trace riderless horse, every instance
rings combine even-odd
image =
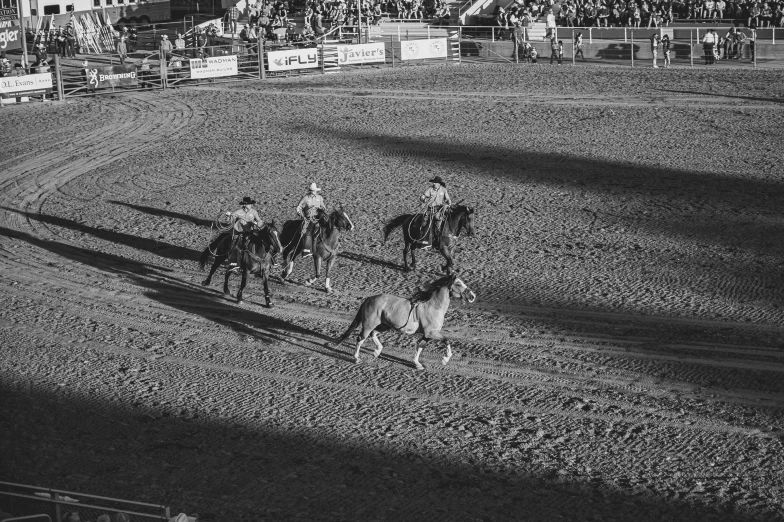
[[[318,225],[313,233],[314,243],[312,250],[312,255],[314,263],[315,276],[306,280],[305,285],[311,285],[317,281],[321,275],[322,264],[326,264],[325,268],[326,273],[325,288],[328,293],[332,291],[330,273],[339,253],[339,241],[341,232],[353,230],[354,226],[345,210],[341,206],[335,209],[329,214],[323,211],[319,211],[317,218]],[[300,219],[286,221],[283,226],[281,237],[283,248],[284,269],[280,277],[287,283],[294,268],[294,259],[301,253],[305,246],[302,231],[303,221]]]
[[[367,298],[362,304],[350,326],[336,343],[335,347],[340,346],[361,323],[362,328],[357,338],[355,358],[356,363],[361,362],[360,353],[363,342],[371,335],[377,349],[373,352],[376,359],[382,353],[383,347],[377,335],[391,329],[410,335],[420,332],[424,335],[418,343],[413,362],[416,369],[423,371],[424,367],[419,360],[424,344],[432,340],[444,342],[446,352],[442,359],[442,364],[446,365],[453,355],[450,344],[441,332],[445,315],[450,303],[450,293],[453,297],[462,299],[466,293],[468,302],[474,302],[477,296],[454,273],[443,277],[429,284],[425,289],[418,292],[411,298],[407,299],[387,294],[382,294]]]
[[[448,208],[444,217],[441,230],[434,230],[432,246],[438,249],[447,262],[441,269],[448,274],[451,274],[454,266],[453,257],[454,249],[457,243],[457,238],[464,230],[467,236],[474,236],[474,221],[475,209],[458,204]],[[420,248],[425,248],[431,245],[430,240],[424,244],[413,237],[421,230],[427,228],[427,222],[423,224],[424,214],[404,214],[396,217],[389,221],[384,228],[384,239],[385,243],[392,231],[402,226],[404,238],[403,258],[405,269],[416,268],[416,262],[414,250]],[[411,255],[411,268],[408,263],[408,255],[409,251]]]
[[[271,296],[269,288],[269,271],[273,254],[282,250],[278,229],[274,221],[260,229],[256,228],[250,233],[244,250],[240,253],[238,269],[241,275],[240,285],[236,298],[238,304],[242,302],[243,291],[246,285],[248,273],[255,274],[263,279],[266,307],[272,307]],[[202,270],[206,267],[208,257],[212,254],[215,258],[207,278],[202,283],[203,287],[210,285],[212,276],[218,268],[231,254],[234,236],[230,230],[221,234],[209,244],[200,257],[199,263]],[[229,277],[234,270],[226,269],[223,291],[225,295],[231,295],[228,285]]]

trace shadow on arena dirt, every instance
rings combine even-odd
[[[495,175],[523,185],[534,184],[560,189],[567,187],[591,192],[617,202],[613,214],[599,213],[592,227],[622,226],[654,235],[677,237],[734,248],[742,248],[762,254],[781,254],[783,245],[773,239],[782,235],[782,229],[769,222],[784,217],[784,182],[734,178],[716,173],[684,171],[630,163],[588,159],[582,156],[522,150],[484,144],[475,147],[429,140],[360,132],[349,132],[338,128],[302,126],[302,134],[323,135],[344,140],[347,147],[357,147],[359,142],[369,155],[374,150],[382,157],[415,157],[424,161],[423,169],[430,160],[441,166],[459,163],[461,171],[474,172],[491,184]],[[483,212],[514,213],[525,215],[514,201],[471,201],[471,195],[455,193],[451,196],[457,199],[468,198],[465,203],[476,207]],[[757,212],[766,214],[765,219],[752,222],[748,214]],[[656,209],[656,218],[648,217],[641,212],[647,209]]]
[[[116,243],[143,250],[168,259],[197,261],[200,253],[192,249],[170,244],[153,239],[140,237],[121,232],[85,225],[69,219],[37,213],[30,213],[7,207],[0,207],[0,209],[19,214],[29,219],[57,227],[61,227],[92,236],[112,243]]]
[[[192,223],[198,226],[210,227],[212,221],[188,215],[159,208],[133,204],[110,199],[108,202],[114,204],[127,207],[141,212],[160,217],[166,217],[180,220]]]
[[[325,521],[352,520],[524,520],[528,521],[577,520],[583,521],[744,520],[744,516],[657,498],[645,490],[636,495],[617,492],[609,481],[594,477],[559,478],[555,468],[550,476],[528,476],[525,468],[500,470],[484,468],[470,462],[470,456],[459,462],[440,457],[437,450],[394,450],[384,435],[372,440],[352,439],[352,434],[336,435],[325,425],[309,428],[262,414],[246,418],[203,418],[198,411],[183,416],[172,408],[159,407],[152,409],[100,398],[73,389],[32,386],[23,375],[0,374],[0,403],[5,428],[0,436],[1,465],[0,478],[15,482],[170,505],[174,512],[198,513],[205,522],[313,520]]]
[[[724,94],[713,92],[704,92],[680,90],[664,89],[659,89],[663,92],[682,94],[690,94],[716,97],[731,98],[752,101],[768,102],[781,104],[784,103],[784,99],[774,98],[764,98],[749,96],[744,96]]]
[[[19,239],[57,255],[97,269],[113,273],[131,283],[146,289],[145,296],[168,306],[214,321],[254,340],[267,344],[286,344],[334,358],[354,362],[343,353],[325,345],[334,339],[318,332],[269,316],[236,306],[224,296],[179,280],[166,273],[172,271],[163,267],[155,266],[100,252],[37,238],[26,233],[0,227],[0,235]],[[254,277],[250,277],[246,293],[249,297],[253,287],[262,284]],[[236,290],[238,278],[233,276],[229,284]],[[217,279],[223,280],[219,272]]]

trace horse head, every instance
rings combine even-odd
[[[283,248],[280,239],[280,234],[276,223],[274,219],[272,221],[266,224],[265,229],[269,237],[270,243],[272,245],[273,249],[277,249],[278,252],[282,252]]]
[[[459,216],[458,225],[456,234],[459,235],[464,229],[467,236],[473,236],[475,232],[474,229],[474,219],[475,209],[471,207],[460,205],[455,205],[452,211]]]
[[[333,226],[341,230],[352,231],[354,228],[353,222],[350,219],[346,211],[344,210],[342,205],[337,206],[331,214],[331,221]]]
[[[453,297],[462,299],[465,297],[469,303],[473,303],[476,299],[476,295],[460,278],[455,275],[452,283],[450,287],[451,292]]]

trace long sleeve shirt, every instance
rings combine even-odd
[[[445,187],[441,186],[436,189],[432,187],[428,188],[422,196],[420,196],[420,201],[427,204],[430,207],[440,206],[446,203],[451,204],[451,199]]]
[[[304,196],[299,203],[296,209],[297,214],[304,218],[310,219],[314,218],[318,209],[326,210],[326,208],[322,196],[318,194],[311,194],[309,193]]]
[[[254,223],[261,227],[262,222],[260,217],[255,209],[251,208],[246,211],[242,207],[231,214],[231,218],[234,222],[234,231],[241,232],[245,231],[250,224]]]

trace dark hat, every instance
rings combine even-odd
[[[244,197],[240,203],[242,205],[252,205],[256,203],[257,202],[250,197],[246,196],[247,197]]]
[[[442,180],[440,176],[436,176],[428,181],[431,183],[437,183],[445,187],[446,187],[446,183]]]

